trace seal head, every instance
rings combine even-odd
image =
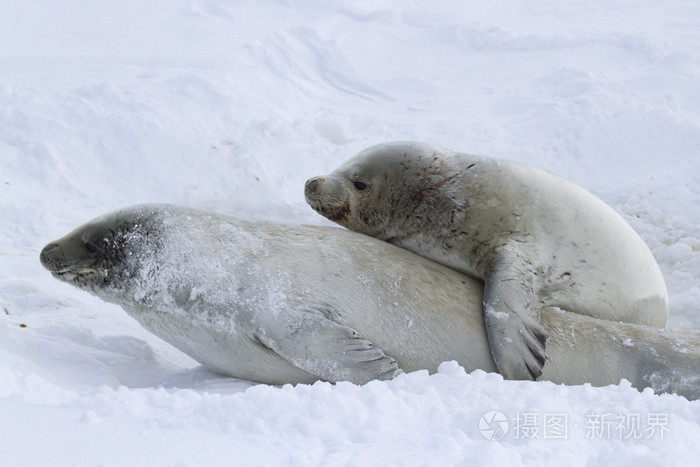
[[[313,177],[305,183],[305,197],[308,204],[321,215],[351,230],[398,244],[407,236],[415,235],[429,228],[448,227],[456,218],[463,219],[468,208],[468,201],[454,186],[459,181],[461,173],[446,166],[442,161],[448,151],[417,143],[394,143],[386,145],[387,151],[376,152],[371,148],[362,152],[328,176]],[[412,212],[410,216],[404,215],[408,211]],[[446,219],[445,213],[450,213],[450,217]],[[373,157],[366,157],[371,153]]]
[[[155,248],[154,236],[148,235],[139,221],[140,215],[137,211],[128,216],[124,214],[106,216],[95,220],[76,229],[64,237],[45,246],[40,253],[40,263],[58,279],[100,296],[109,295],[122,292],[129,278],[133,278],[140,267],[139,263],[143,250]]]

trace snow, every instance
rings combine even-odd
[[[129,204],[165,201],[249,218],[330,225],[304,204],[303,183],[312,176],[326,173],[363,148],[388,140],[419,140],[462,151],[503,157],[543,167],[583,185],[618,210],[647,242],[661,266],[670,292],[669,328],[700,330],[700,72],[700,3],[689,0],[527,1],[315,1],[129,0],[117,2],[26,0],[6,5],[0,15],[0,391],[0,465],[130,465],[171,466],[271,464],[652,465],[694,465],[700,436],[700,402],[634,390],[626,382],[603,388],[506,381],[479,371],[469,374],[447,362],[436,375],[419,372],[359,387],[350,384],[270,387],[215,375],[147,332],[121,310],[53,279],[39,264],[38,253],[43,245],[95,216]],[[501,440],[486,439],[479,430],[480,417],[494,410],[504,414],[510,429]]]

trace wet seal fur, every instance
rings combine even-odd
[[[667,290],[659,268],[648,247],[627,223],[610,207],[579,186],[543,170],[508,161],[459,153],[421,143],[385,143],[366,149],[327,176],[315,177],[307,181],[305,191],[306,201],[317,212],[351,230],[369,235],[402,247],[485,282],[484,307],[490,348],[499,371],[509,379],[535,379],[540,375],[546,358],[547,333],[539,315],[540,306],[551,306],[601,319],[664,327],[668,308]]]
[[[455,360],[467,370],[497,371],[490,352],[482,316],[483,283],[402,249],[363,235],[338,229],[253,222],[191,209],[167,205],[145,205],[126,208],[90,222],[42,249],[40,261],[55,277],[121,306],[147,329],[217,372],[267,384],[310,383],[316,380],[366,382],[375,379],[390,379],[399,371],[426,369],[433,373],[442,361]],[[690,399],[700,398],[700,334],[663,331],[641,326],[604,321],[543,306],[539,314],[549,338],[547,360],[540,379],[569,384],[609,385],[626,378],[636,387],[678,393]]]

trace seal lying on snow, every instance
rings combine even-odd
[[[485,334],[481,305],[483,289],[482,283],[410,252],[372,238],[345,230],[251,222],[186,208],[164,205],[146,205],[124,209],[91,222],[43,248],[40,261],[54,276],[122,307],[146,328],[217,372],[264,383],[308,383],[318,380],[364,382],[392,378],[398,371],[435,370],[442,361],[455,360],[467,370],[496,371]],[[700,334],[662,332],[639,326],[602,321],[545,307],[541,312],[542,324],[550,336],[549,356],[541,378],[560,383],[607,385],[626,377],[636,387],[676,392],[690,398],[700,397]]]
[[[391,143],[377,145],[358,154],[328,176],[311,178],[305,185],[306,200],[317,212],[351,230],[377,237],[484,281],[484,316],[491,351],[500,373],[511,379],[533,379],[539,377],[546,357],[545,346],[547,334],[539,315],[541,305],[552,306],[602,319],[665,327],[667,311],[667,291],[659,268],[647,246],[626,222],[610,207],[583,189],[546,171],[512,162],[457,153],[420,143]]]

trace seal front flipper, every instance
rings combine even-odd
[[[283,310],[254,332],[255,337],[263,344],[297,367],[324,380],[332,382],[349,381],[358,384],[363,384],[375,379],[385,380],[393,378],[399,369],[396,360],[386,355],[384,351],[359,335],[354,329],[340,324],[328,318],[336,313],[328,307],[318,307],[299,310]]]
[[[520,253],[517,245],[506,245],[500,249],[489,273],[485,278],[484,301],[484,319],[489,344],[494,361],[500,373],[507,379],[534,380],[541,376],[546,357],[546,342],[547,336],[539,318],[538,304],[534,292],[533,280],[536,277],[529,264]]]

